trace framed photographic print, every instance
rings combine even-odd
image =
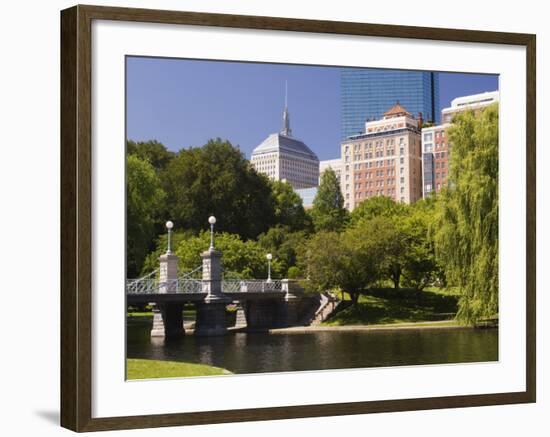
[[[61,426],[77,431],[89,431],[535,402],[535,35],[524,34],[88,6],[76,6],[61,12],[61,255]]]

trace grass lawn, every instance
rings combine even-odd
[[[141,312],[137,312],[133,311],[135,312],[128,312],[127,315],[128,317],[137,319],[144,318],[148,318],[148,317],[152,318],[154,316],[153,315],[152,311]]]
[[[153,315],[153,311],[128,311],[127,314],[128,317],[134,320],[147,320],[148,318],[152,319]],[[193,305],[185,305],[183,311],[183,317],[187,320],[194,320],[196,316],[196,311]]]
[[[228,370],[208,365],[180,362],[140,359],[127,359],[127,378],[131,380],[138,379],[177,377],[221,375],[232,374]]]
[[[361,295],[357,305],[347,307],[322,324],[332,326],[363,324],[386,324],[428,322],[453,319],[457,311],[458,296],[451,291],[447,291],[436,289],[428,289],[420,292],[410,289],[402,289],[396,290],[388,288],[372,290],[369,295]],[[345,298],[350,299],[346,294]]]

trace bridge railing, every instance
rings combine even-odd
[[[183,293],[202,293],[202,281],[197,279],[178,279],[178,288],[176,292]]]
[[[132,280],[127,280],[126,285],[126,294],[151,294],[174,293],[198,293],[202,292],[202,284],[201,280],[187,279],[175,279],[161,282],[156,279],[136,279]]]
[[[177,293],[202,293],[202,280],[198,279],[175,279],[162,282],[155,278],[142,278],[138,279],[131,279],[126,281],[126,294],[157,294],[168,293],[172,294]],[[222,280],[222,292],[226,293],[267,292],[274,292],[278,291],[283,292],[287,291],[283,285],[283,281],[279,280],[273,280],[269,281],[263,280],[242,280],[235,279],[231,280]]]
[[[159,287],[159,283],[157,279],[145,278],[146,279],[139,278],[141,279],[130,279],[126,281],[126,294],[147,294],[158,293]]]
[[[281,280],[273,280],[269,281],[265,280],[223,280],[222,283],[222,292],[228,293],[243,292],[241,293],[250,292],[264,292],[283,291],[282,282]]]

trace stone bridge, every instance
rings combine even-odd
[[[246,321],[246,330],[266,330],[272,328],[293,326],[299,324],[311,313],[318,309],[320,296],[307,296],[297,282],[289,279],[271,280],[270,274],[266,280],[222,280],[222,253],[213,248],[213,239],[210,248],[201,254],[203,265],[194,271],[203,273],[201,278],[193,279],[188,275],[178,276],[178,257],[171,252],[169,243],[167,252],[160,256],[160,269],[144,278],[127,280],[126,289],[127,305],[144,304],[152,304],[154,317],[151,335],[177,339],[185,334],[183,322],[183,308],[185,304],[194,304],[196,309],[195,335],[222,335],[227,332],[226,307],[230,304],[237,304],[238,310]]]

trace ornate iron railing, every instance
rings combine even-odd
[[[180,278],[161,282],[156,278],[152,278],[152,273],[145,277],[136,279],[131,279],[126,281],[126,290],[127,294],[136,294],[191,293],[202,293],[202,279],[184,279]],[[248,280],[233,279],[222,281],[222,292],[226,293],[267,292],[272,292],[276,291],[285,292],[287,291],[281,280]]]
[[[140,294],[185,293],[198,293],[202,292],[202,281],[194,279],[178,279],[165,281],[161,282],[156,279],[138,279],[136,280],[128,280],[126,284],[126,290],[127,294]]]
[[[127,294],[147,294],[158,293],[159,284],[157,279],[143,278],[137,279],[126,280],[126,290]]]
[[[229,292],[262,292],[283,291],[282,282],[281,280],[273,280],[269,281],[265,280],[223,280],[222,283],[222,292],[228,293]]]
[[[178,279],[178,288],[177,292],[182,293],[202,293],[202,282],[201,280],[189,279],[183,279],[185,280],[180,279],[179,281]]]

